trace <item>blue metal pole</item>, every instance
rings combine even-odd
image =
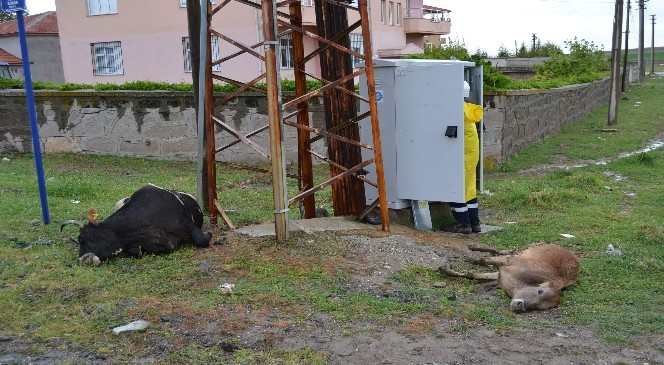
[[[50,215],[48,205],[45,177],[42,159],[41,147],[35,102],[27,43],[23,11],[16,12],[24,73],[24,81],[26,100],[32,135],[33,150],[39,190],[42,214],[42,219],[44,224],[50,224]]]

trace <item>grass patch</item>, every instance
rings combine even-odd
[[[495,297],[475,295],[471,281],[444,278],[430,268],[411,266],[393,275],[382,290],[357,288],[349,268],[344,265],[344,241],[332,235],[318,237],[316,242],[298,234],[287,244],[277,247],[268,242],[246,240],[201,253],[189,247],[166,256],[151,256],[138,260],[120,258],[98,268],[81,267],[76,263],[77,249],[67,241],[71,232],[60,233],[56,224],[45,228],[34,221],[40,216],[32,159],[27,155],[6,155],[11,161],[0,161],[0,308],[4,309],[0,322],[1,332],[40,343],[59,339],[121,361],[133,358],[152,345],[149,338],[156,337],[173,344],[163,359],[168,362],[212,363],[233,360],[238,363],[322,363],[326,359],[313,351],[282,352],[245,350],[230,355],[217,348],[208,348],[167,326],[157,325],[144,335],[117,337],[110,335],[110,328],[142,317],[158,324],[163,313],[177,313],[193,328],[232,312],[277,310],[293,321],[304,321],[311,314],[322,312],[344,323],[372,321],[395,323],[423,317],[411,327],[428,329],[427,316],[451,320],[453,331],[464,331],[479,325],[502,330],[530,324],[507,311],[505,294]],[[502,231],[482,238],[483,243],[504,248],[521,248],[538,241],[558,243],[579,253],[583,257],[580,282],[565,292],[561,309],[564,323],[594,327],[606,340],[618,343],[664,332],[662,283],[664,279],[664,184],[664,151],[658,150],[601,166],[532,176],[511,175],[489,176],[486,187],[495,194],[483,199],[482,205],[494,211],[496,223],[516,221]],[[115,202],[148,182],[188,192],[195,192],[195,166],[187,162],[164,162],[139,159],[73,155],[49,155],[45,157],[50,203],[55,222],[83,217],[90,206],[108,216]],[[508,171],[548,161],[555,142],[568,141],[569,145],[558,153],[566,159],[603,157],[596,149],[611,156],[634,149],[664,127],[661,106],[656,105],[650,91],[662,92],[662,80],[633,89],[626,110],[638,94],[644,108],[621,119],[621,134],[601,135],[612,143],[596,142],[591,127],[603,124],[604,113],[592,114],[578,130],[566,129],[563,133],[527,150],[504,168]],[[237,211],[231,216],[239,225],[271,220],[271,180],[264,175],[224,167],[219,169],[220,196],[226,207]],[[221,296],[217,287],[226,281],[237,284],[233,295]],[[604,253],[608,244],[615,245],[626,254],[618,258]],[[229,318],[224,324],[231,326],[250,326],[246,319]],[[329,208],[329,189],[318,196],[320,204]],[[609,171],[627,177],[620,182],[604,174]],[[577,239],[562,239],[560,233],[572,233]],[[200,270],[204,260],[211,270]]]
[[[664,97],[664,79],[660,78],[649,82],[631,87],[625,95],[628,99],[621,101],[619,111],[618,133],[604,133],[599,130],[606,128],[608,107],[601,107],[595,110],[578,122],[571,123],[563,127],[561,133],[556,135],[547,137],[543,141],[525,149],[499,167],[503,172],[513,172],[537,165],[553,163],[559,161],[598,159],[605,157],[614,157],[622,152],[633,151],[642,147],[656,136],[664,131],[664,103],[661,102]]]
[[[664,321],[659,313],[664,303],[664,294],[659,283],[664,282],[664,220],[664,188],[661,183],[664,178],[664,150],[658,150],[615,161],[605,166],[597,166],[533,176],[510,175],[488,179],[487,187],[494,195],[484,198],[483,205],[495,211],[497,223],[513,221],[516,225],[504,225],[504,231],[481,238],[484,243],[504,248],[520,249],[539,241],[556,243],[574,250],[582,256],[582,269],[579,282],[564,293],[561,307],[566,323],[592,326],[607,341],[623,344],[638,336],[664,333]],[[659,80],[634,89],[629,95],[630,100],[620,106],[634,114],[622,113],[619,127],[621,132],[614,135],[601,135],[608,140],[599,140],[593,130],[605,122],[603,113],[592,113],[578,128],[568,127],[561,134],[529,148],[504,166],[504,171],[513,171],[540,163],[550,162],[554,151],[563,158],[572,160],[616,156],[621,152],[635,150],[658,132],[664,131],[664,108],[654,100],[664,95],[663,82]],[[604,253],[609,243],[624,251],[624,256],[616,257]],[[644,110],[632,109],[633,100],[643,100]],[[617,181],[606,173],[623,175],[625,180]],[[563,239],[561,233],[573,234],[576,239]]]

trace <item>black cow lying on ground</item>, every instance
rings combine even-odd
[[[191,242],[197,247],[208,247],[212,236],[211,233],[204,233],[201,229],[203,222],[203,214],[196,200],[189,194],[166,190],[153,185],[147,185],[134,193],[133,195],[118,202],[117,211],[102,222],[97,223],[93,209],[88,215],[88,224],[84,225],[80,222],[70,221],[62,225],[61,230],[68,224],[75,224],[81,227],[78,240],[79,248],[79,260],[82,264],[99,265],[102,261],[121,254],[139,258],[144,254],[159,254],[172,252],[182,245]]]

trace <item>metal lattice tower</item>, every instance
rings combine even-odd
[[[205,110],[199,117],[199,135],[203,135],[200,151],[199,192],[214,224],[219,215],[232,230],[233,224],[223,210],[223,201],[217,200],[216,167],[216,156],[239,142],[251,148],[271,163],[275,212],[275,229],[278,242],[288,238],[288,208],[298,203],[303,205],[305,218],[315,218],[315,193],[329,186],[337,190],[333,195],[335,212],[351,213],[363,218],[372,210],[380,207],[383,231],[389,231],[389,221],[376,96],[368,4],[368,0],[359,0],[356,5],[338,0],[315,0],[318,33],[307,30],[302,25],[301,0],[262,0],[224,0],[215,6],[208,4],[201,11],[200,34],[207,47],[200,47],[200,69],[205,73],[199,77],[199,110]],[[249,90],[265,94],[267,99],[268,124],[247,134],[237,130],[214,114],[213,81],[236,85],[239,89],[222,97],[221,104],[225,105]],[[224,12],[225,8],[232,1],[261,11],[263,41],[250,45],[244,44],[212,27],[212,18]],[[247,82],[242,82],[215,72],[213,68],[247,53],[264,63],[264,72]],[[285,127],[296,128],[298,140],[298,194],[289,198],[287,192],[283,139]],[[280,89],[280,37],[291,36],[293,43],[294,76],[296,87],[294,98],[285,101]],[[309,121],[308,102],[317,96],[325,97],[326,107],[352,111],[328,116],[327,129],[312,128]],[[211,58],[211,39],[213,35],[236,47],[236,51],[214,62]],[[329,164],[332,175],[319,184],[314,184],[313,157]],[[371,122],[372,145],[362,144],[357,133],[358,123]],[[364,51],[360,53],[350,48],[349,34],[359,28],[362,32]],[[318,77],[306,72],[306,65],[317,56],[322,59],[323,77]],[[215,128],[233,136],[236,141],[219,147],[215,146]],[[364,72],[368,94],[365,98],[354,91],[354,80]],[[365,207],[363,186],[369,186],[378,190],[378,199]],[[315,152],[310,145],[322,139],[328,141],[328,156]],[[271,145],[266,149],[250,139],[267,131]],[[304,38],[309,38],[317,42],[318,47],[305,56]],[[359,20],[349,26],[345,16],[346,10],[359,12]],[[358,99],[369,105],[369,111],[358,115],[355,105]],[[376,181],[369,180],[365,175],[365,168],[374,164]],[[319,81],[322,86],[314,90],[307,90],[307,78]],[[364,61],[364,68],[353,70],[351,56]],[[362,160],[361,149],[373,150],[373,159]],[[265,90],[256,86],[262,82],[266,84]],[[190,5],[190,33],[191,29],[191,9]]]

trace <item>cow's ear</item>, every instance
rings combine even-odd
[[[94,208],[90,208],[88,211],[87,216],[88,222],[91,224],[97,224],[98,214]]]

